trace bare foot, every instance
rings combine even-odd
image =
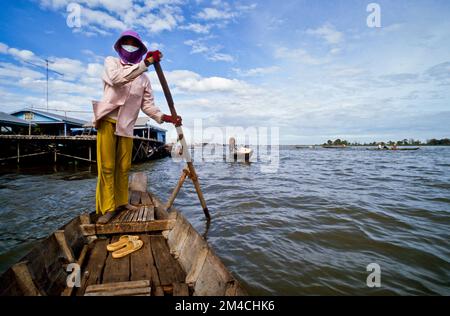
[[[106,224],[113,218],[116,213],[115,211],[110,211],[99,217],[97,221],[97,224]]]

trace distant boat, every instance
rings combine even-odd
[[[344,149],[351,148],[345,145],[323,145],[322,147],[326,149]]]
[[[367,148],[367,150],[378,151],[416,151],[421,149],[418,147],[415,148],[399,148],[395,149],[391,148]]]
[[[296,146],[296,149],[314,149],[317,147],[313,145],[304,145],[302,146]]]
[[[249,162],[253,154],[253,149],[244,147],[237,147],[235,138],[230,138],[229,143],[230,156],[233,157],[235,161],[244,161]]]

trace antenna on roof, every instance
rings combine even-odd
[[[65,75],[55,70],[49,69],[49,63],[51,64],[55,62],[51,62],[48,58],[42,59],[40,59],[44,62],[45,62],[45,66],[41,65],[38,65],[28,61],[24,61],[27,63],[40,68],[45,68],[46,70],[46,104],[47,110],[48,112],[49,104],[48,105],[49,98],[49,88],[48,90],[49,84],[49,71],[56,74],[63,76]]]

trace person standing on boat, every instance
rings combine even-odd
[[[150,65],[161,60],[162,55],[159,51],[149,52],[138,34],[131,29],[122,33],[113,48],[118,53],[118,57],[106,57],[104,65],[104,69],[102,78],[104,86],[103,97],[101,101],[93,101],[94,116],[93,124],[97,131],[97,154],[98,178],[96,192],[96,213],[100,215],[97,223],[106,224],[116,213],[126,209],[136,209],[128,203],[128,175],[131,165],[133,142],[133,129],[139,114],[140,110],[160,124],[164,122],[172,123],[177,126],[181,125],[181,116],[174,121],[171,116],[163,114],[155,104],[152,89],[148,77],[144,74]]]

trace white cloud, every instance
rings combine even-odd
[[[207,38],[203,38],[195,40],[188,40],[184,42],[184,44],[191,47],[191,54],[202,54],[207,59],[216,62],[220,61],[225,62],[233,62],[234,60],[233,56],[221,52],[222,46],[218,45],[214,46],[207,46],[204,42]]]
[[[81,20],[82,26],[93,25],[104,28],[114,30],[122,30],[126,28],[126,24],[110,15],[102,11],[96,10],[92,10],[87,8],[83,8],[81,15]]]
[[[61,73],[63,73],[64,76],[68,78],[77,78],[85,74],[86,69],[85,69],[84,65],[81,61],[67,58],[51,58],[51,64],[48,66],[52,69],[57,71]]]
[[[197,14],[196,17],[203,20],[225,20],[230,19],[236,16],[236,14],[232,12],[227,11],[223,11],[215,8],[205,8]]]
[[[183,43],[186,45],[191,46],[191,54],[195,54],[208,52],[209,50],[209,49],[205,44],[198,40],[188,40]]]
[[[178,7],[185,1],[177,0],[147,0],[143,2],[139,1],[125,0],[118,1],[114,0],[81,0],[76,2],[81,5],[81,28],[73,28],[73,33],[81,33],[87,36],[104,35],[109,35],[111,30],[117,30],[122,31],[128,28],[138,29],[150,33],[156,33],[174,30],[184,19],[181,8]],[[74,1],[64,0],[40,0],[41,6],[56,11],[62,11],[65,16],[66,5]]]
[[[235,93],[239,94],[249,92],[253,89],[248,83],[235,79],[230,79],[216,76],[208,77],[203,77],[199,74],[188,70],[176,70],[174,71],[167,71],[166,76],[168,81],[174,88],[180,92],[189,93],[215,93],[220,92]],[[155,74],[153,72],[149,74],[152,84],[159,82]]]
[[[0,53],[5,54],[8,52],[8,45],[4,44],[5,43],[0,42]]]
[[[103,65],[95,63],[89,63],[86,70],[86,74],[90,77],[92,77],[96,79],[101,78],[101,76],[103,72]]]
[[[270,67],[262,67],[245,70],[239,69],[241,68],[233,68],[232,70],[237,74],[242,77],[246,77],[261,76],[271,74],[276,72],[280,70],[280,67],[274,66]]]
[[[68,13],[66,11],[67,5],[74,2],[81,6],[81,20],[82,28],[72,28],[73,33],[79,33],[89,37],[100,35],[110,35],[113,30],[135,29],[140,32],[145,32],[149,34],[155,34],[166,31],[172,31],[178,29],[191,31],[200,34],[208,34],[213,27],[222,27],[226,25],[234,18],[239,17],[247,12],[256,8],[256,4],[242,5],[238,3],[234,4],[224,1],[212,1],[209,6],[202,9],[193,17],[206,22],[205,23],[191,22],[184,24],[185,18],[183,14],[184,6],[190,5],[187,0],[124,0],[120,1],[114,0],[80,0],[76,1],[68,0],[38,0],[42,7],[50,10],[59,11],[66,17]],[[203,5],[197,1],[196,5]]]
[[[305,34],[313,35],[318,37],[324,39],[327,43],[335,45],[340,43],[342,42],[344,37],[343,33],[337,31],[335,27],[328,23],[316,29],[308,29]]]
[[[23,60],[29,60],[33,58],[34,56],[34,55],[31,51],[27,50],[19,50],[14,48],[10,48],[8,51],[10,54]]]
[[[40,0],[40,4],[44,7],[49,8],[54,10],[65,9],[69,3],[77,3],[81,5],[85,5],[90,8],[103,8],[111,12],[125,11],[129,9],[132,5],[133,1],[131,0],[119,0],[121,1],[113,0],[75,0],[77,1],[69,0]]]
[[[216,53],[212,53],[208,58],[209,60],[217,62],[217,61],[228,62],[233,62],[234,60],[233,56],[229,55],[230,54]]]
[[[145,44],[149,50],[153,51],[156,50],[161,50],[165,47],[164,44],[160,43],[153,42],[149,44],[147,43],[145,43]]]
[[[211,26],[211,25],[202,24],[198,23],[190,23],[190,24],[182,26],[179,27],[181,28],[179,29],[192,31],[199,34],[207,34],[210,32]]]
[[[41,79],[45,76],[41,73],[28,68],[23,66],[19,66],[9,63],[0,62],[0,78],[11,78],[15,80],[22,79],[20,78]]]
[[[275,50],[275,57],[277,58],[286,59],[300,63],[310,65],[320,65],[328,62],[328,58],[322,58],[322,59],[311,56],[307,51],[301,48],[293,49],[289,49],[285,47],[281,47]]]

